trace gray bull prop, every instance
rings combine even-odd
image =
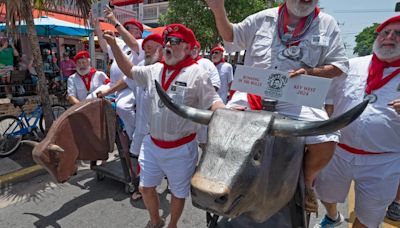
[[[320,135],[336,131],[346,126],[359,116],[367,105],[367,100],[340,116],[326,121],[317,121],[313,122],[288,119],[275,113],[263,111],[237,111],[226,109],[218,109],[214,112],[207,110],[201,110],[175,103],[162,89],[156,81],[157,91],[161,99],[167,107],[180,116],[191,120],[195,122],[208,125],[208,141],[199,163],[198,167],[191,181],[192,204],[201,209],[226,217],[233,218],[244,215],[257,222],[264,222],[284,207],[292,199],[297,188],[302,166],[304,147],[304,136]]]

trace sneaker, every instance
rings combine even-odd
[[[314,225],[314,228],[332,228],[338,226],[343,222],[344,222],[344,218],[342,214],[339,211],[338,213],[338,218],[335,220],[332,219],[326,215],[324,217],[319,224]]]
[[[400,221],[400,204],[396,202],[392,202],[388,208],[386,216],[388,218],[391,220],[396,221]]]
[[[161,228],[165,226],[165,220],[161,218],[161,220],[159,224],[155,224],[157,225],[151,223],[151,221],[148,221],[147,226],[146,224],[145,228]]]
[[[318,213],[318,202],[315,195],[314,190],[311,188],[305,187],[305,211],[309,213]]]

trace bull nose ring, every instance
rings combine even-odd
[[[220,197],[215,199],[215,202],[219,204],[223,204],[227,202],[228,198],[228,195],[226,194]]]

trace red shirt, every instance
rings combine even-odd
[[[69,59],[67,60],[62,60],[60,64],[60,66],[62,73],[63,76],[68,77],[76,72],[75,67],[76,69],[76,65],[73,60]]]

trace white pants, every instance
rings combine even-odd
[[[329,203],[344,203],[347,196],[352,181],[355,181],[355,212],[356,216],[362,224],[368,227],[378,227],[385,217],[387,207],[395,198],[399,183],[400,169],[400,158],[388,162],[383,164],[375,165],[356,165],[352,162],[347,161],[335,154],[331,161],[321,172],[316,179],[315,188],[317,196],[320,200]],[[357,155],[360,156],[380,156],[378,155]]]
[[[133,91],[127,88],[117,92],[116,105],[116,111],[119,116],[123,122],[124,124],[125,130],[127,134],[130,138],[130,140],[132,140],[132,136],[134,132],[135,128],[135,99]]]
[[[141,170],[140,186],[147,187],[154,187],[161,184],[161,182],[165,176],[167,176],[170,189],[173,195],[178,198],[188,198],[190,191],[190,180],[194,173],[197,162],[198,155],[196,139],[191,141],[191,142],[175,148],[169,149],[164,149],[159,147],[152,142],[150,135],[146,135],[143,141],[143,143],[139,157],[139,161]]]

